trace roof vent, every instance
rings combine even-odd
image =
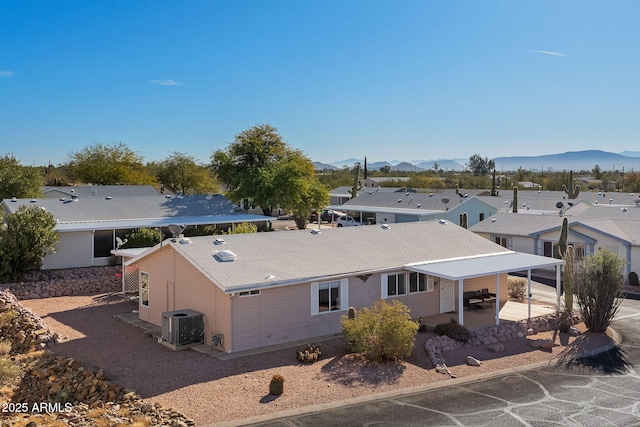
[[[443,219],[441,219],[437,221],[441,224],[446,224],[446,221]]]
[[[30,203],[35,203],[38,201],[36,199],[32,199],[31,198]]]
[[[225,244],[225,240],[222,238],[217,238],[214,240],[214,244],[216,245],[220,245]]]
[[[382,229],[387,230],[391,228],[388,224],[384,223],[386,224],[382,224],[381,227]]]
[[[191,243],[191,240],[188,238],[183,236],[179,241],[180,244],[187,244]]]
[[[106,196],[106,200],[111,200],[112,198],[112,196]]]
[[[272,274],[268,274],[265,278],[265,280],[271,280],[276,278],[276,276]]]
[[[622,212],[626,212],[627,210],[626,206],[625,208],[624,206],[622,209]]]
[[[420,208],[421,206],[421,204],[417,204],[416,208]]]
[[[491,222],[494,223],[498,220],[496,218],[492,218]]]
[[[60,201],[64,201],[62,202],[66,201],[66,198],[63,197],[58,200]]]
[[[214,251],[213,256],[217,258],[219,261],[224,262],[229,262],[233,261],[237,259],[237,255],[231,251],[229,250],[224,250],[220,251]]]
[[[12,196],[11,202],[16,202],[17,200],[18,199],[14,196],[13,198]]]
[[[311,229],[311,234],[316,235],[322,234],[320,233],[322,232],[316,229]]]

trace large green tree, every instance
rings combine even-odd
[[[28,271],[39,269],[42,265],[44,257],[47,253],[54,252],[59,238],[58,232],[54,230],[56,223],[52,214],[36,206],[21,206],[16,212],[5,217],[5,223],[0,226],[0,277],[4,280],[15,280]]]
[[[209,194],[219,192],[219,187],[216,182],[209,167],[198,163],[194,157],[184,153],[174,152],[158,163],[152,163],[147,166],[158,178],[161,183],[169,186],[175,191],[184,194]]]
[[[470,156],[469,161],[466,165],[469,170],[475,175],[485,175],[496,166],[493,160],[489,160],[487,157],[483,158],[478,154],[473,154],[475,155]]]
[[[0,157],[0,200],[14,197],[21,198],[32,198],[41,196],[41,189],[44,184],[44,180],[37,168],[24,166],[14,157],[8,155]]]
[[[116,143],[108,145],[98,143],[92,146],[86,147],[79,151],[72,154],[70,163],[74,176],[77,181],[99,185],[110,185],[125,184],[138,185],[155,183],[154,177],[147,172],[143,163],[143,159],[123,143]]]
[[[211,157],[212,167],[219,181],[227,187],[227,196],[234,201],[246,199],[251,203],[260,207],[265,215],[271,215],[273,208],[279,206],[286,210],[306,211],[305,204],[315,204],[316,198],[309,195],[320,185],[315,178],[313,165],[311,160],[285,143],[275,128],[267,124],[253,126],[237,135],[232,143],[224,150],[217,150]],[[321,204],[308,208],[321,208]]]

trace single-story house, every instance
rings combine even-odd
[[[562,214],[540,215],[513,213],[498,213],[486,220],[473,226],[469,229],[479,235],[510,249],[526,253],[551,257],[559,256],[557,248],[564,216],[568,217],[568,243],[574,246],[577,258],[592,254],[601,248],[606,248],[618,254],[627,262],[626,273],[631,271],[640,272],[640,208],[594,208],[578,211],[576,216],[571,215],[571,208]]]
[[[139,228],[156,228],[170,235],[167,227],[172,224],[178,225],[182,228],[215,225],[225,230],[235,224],[246,222],[268,224],[273,218],[260,215],[247,214],[238,210],[234,204],[222,195],[208,195],[178,196],[165,195],[129,197],[115,197],[108,195],[96,198],[64,197],[57,199],[49,198],[27,199],[6,199],[2,201],[2,206],[6,214],[14,213],[22,206],[37,206],[50,212],[56,220],[56,228],[60,236],[55,253],[47,254],[43,261],[43,269],[55,269],[98,266],[108,265],[113,262],[111,251],[118,247],[118,239],[124,241],[126,235]]]
[[[409,308],[414,319],[441,313],[457,312],[459,323],[464,324],[464,292],[487,289],[499,299],[493,306],[498,320],[499,303],[507,298],[507,273],[561,265],[563,261],[511,251],[446,220],[435,221],[270,233],[199,237],[182,240],[167,240],[125,263],[139,272],[139,319],[164,328],[174,313],[188,317],[196,313],[203,318],[203,342],[229,353],[341,333],[341,317],[352,307],[359,310],[381,299],[399,300]]]
[[[444,219],[462,225],[462,214],[467,212],[468,226],[473,225],[492,215],[498,211],[496,207],[488,203],[484,199],[462,191],[457,194],[453,192],[428,193],[416,192],[383,192],[372,189],[361,193],[356,197],[341,205],[331,205],[328,209],[337,209],[352,214],[356,220],[365,223],[396,223],[420,221],[428,221],[436,219]]]

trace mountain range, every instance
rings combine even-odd
[[[621,153],[615,153],[598,150],[587,150],[536,156],[497,157],[494,160],[497,171],[514,171],[520,168],[536,172],[545,171],[549,172],[569,170],[592,170],[596,164],[604,171],[618,170],[627,172],[640,170],[640,152],[634,151],[625,151]],[[437,162],[438,169],[446,171],[463,171],[469,159],[456,158],[451,159],[419,160],[406,161],[396,160],[372,162],[368,161],[367,166],[368,170],[377,170],[387,166],[394,171],[412,171],[416,172],[433,169]],[[352,168],[357,161],[364,166],[364,159],[351,158],[327,164],[314,161],[315,170],[322,170],[341,169],[345,167]]]

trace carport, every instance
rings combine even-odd
[[[527,281],[528,317],[531,318],[531,270],[539,268],[555,268],[556,276],[556,283],[559,284],[561,279],[561,267],[564,262],[563,260],[518,252],[502,252],[498,253],[480,256],[462,258],[430,263],[414,264],[406,265],[405,268],[410,271],[458,281],[458,323],[464,324],[463,294],[464,288],[464,280],[474,278],[495,275],[496,279],[496,292],[497,300],[495,305],[496,309],[495,318],[497,326],[499,324],[500,296],[499,288],[500,284],[500,274],[514,272],[527,271]],[[561,287],[556,285],[557,304],[560,305]]]

